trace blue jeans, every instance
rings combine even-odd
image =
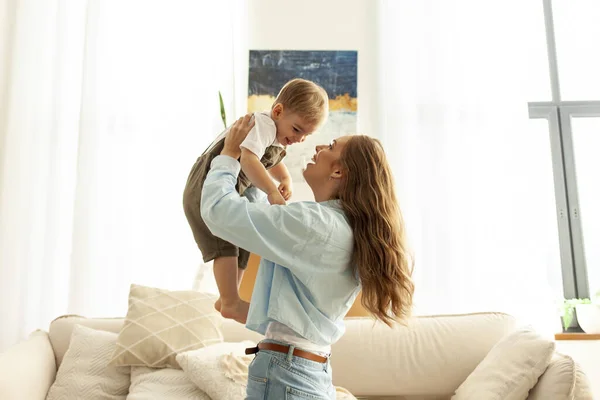
[[[307,399],[326,400],[335,400],[335,389],[332,383],[332,376],[329,362],[320,363],[292,355],[295,347],[291,346],[288,354],[273,351],[259,350],[249,367],[249,371],[246,400],[303,400]],[[281,344],[288,346],[288,344],[266,339],[264,342]]]

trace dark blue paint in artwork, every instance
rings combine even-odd
[[[249,64],[249,88],[248,95],[268,95],[275,96],[286,82],[294,78],[303,78],[316,82],[326,90],[330,98],[348,93],[352,97],[357,97],[357,51],[287,51],[251,50]]]

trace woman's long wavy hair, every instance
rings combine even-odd
[[[408,249],[403,218],[397,201],[392,174],[381,143],[377,140],[367,136],[359,135],[352,137],[344,146],[340,159],[343,174],[338,196],[354,233],[353,261],[362,287],[362,306],[376,318],[391,326],[393,321],[401,322],[409,316],[412,308],[414,285],[411,277],[413,268],[413,259]]]

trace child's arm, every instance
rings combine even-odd
[[[286,201],[289,200],[292,194],[292,187],[291,176],[286,166],[283,162],[277,163],[277,165],[270,169],[268,171],[273,178],[280,183],[278,189],[281,194]]]
[[[286,166],[283,162],[281,162],[276,165],[270,169],[268,171],[272,178],[273,177],[277,182],[281,183],[285,180],[291,180],[291,177],[289,172]]]
[[[271,204],[281,204],[285,205],[285,201],[274,182],[272,180],[264,166],[253,152],[243,147],[242,150],[240,161],[241,168],[245,174],[250,180],[254,186],[266,193]]]

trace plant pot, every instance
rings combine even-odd
[[[560,321],[562,329],[564,333],[584,333],[578,322],[577,313],[577,312],[576,308],[573,308],[573,317],[569,326],[565,329],[562,318],[561,316],[561,321]]]
[[[600,334],[600,304],[580,304],[576,306],[576,312],[577,318],[579,325],[585,333],[592,334]]]

